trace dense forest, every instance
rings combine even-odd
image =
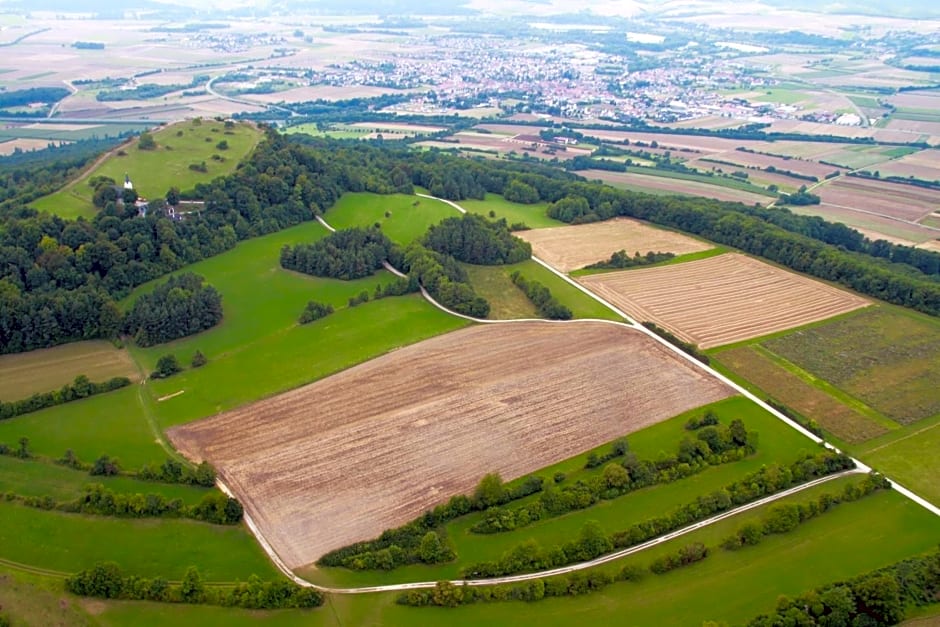
[[[220,294],[211,286],[204,283],[204,278],[191,272],[169,278],[167,282],[156,287],[153,291],[138,298],[124,319],[123,332],[132,337],[139,346],[151,346],[194,334],[212,327],[220,322],[223,314]]]
[[[393,243],[376,227],[364,228],[359,227],[337,231],[311,244],[299,244],[295,246],[284,246],[281,251],[280,258],[281,267],[316,276],[349,280],[361,278],[369,276],[382,267],[384,262],[401,258]]]
[[[155,212],[143,217],[110,203],[92,219],[69,221],[23,207],[31,199],[15,192],[19,183],[41,187],[38,176],[51,170],[56,181],[63,180],[70,168],[38,166],[32,175],[25,169],[0,175],[0,192],[8,196],[0,209],[0,352],[16,352],[84,339],[115,336],[121,327],[121,314],[113,303],[138,285],[233,247],[240,240],[268,233],[311,219],[346,192],[410,193],[419,185],[446,199],[482,198],[487,193],[503,193],[510,184],[549,203],[549,216],[576,224],[626,215],[685,231],[882,299],[940,316],[940,254],[881,241],[872,242],[846,226],[776,208],[770,209],[698,198],[662,197],[626,191],[584,181],[574,174],[533,163],[474,160],[435,151],[417,153],[402,147],[279,135],[273,130],[234,174],[197,186],[194,194],[206,202],[206,210],[181,221],[171,220]],[[411,255],[426,276],[421,283],[478,315],[485,305],[435,251],[425,249]],[[477,251],[463,246],[472,221],[437,233],[430,241],[477,260]],[[515,248],[505,251],[507,260],[519,255]]]
[[[450,255],[462,262],[480,265],[500,265],[518,263],[531,257],[531,246],[526,242],[512,235],[504,219],[494,222],[475,214],[465,214],[460,217],[447,218],[429,229],[424,238],[423,242],[426,247],[437,252]]]

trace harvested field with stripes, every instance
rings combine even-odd
[[[862,210],[894,219],[915,222],[929,215],[940,207],[940,192],[914,186],[856,177],[844,177],[819,187],[813,192],[820,196],[823,204]]]
[[[582,284],[614,304],[637,320],[655,322],[683,339],[706,349],[753,338],[802,325],[866,306],[871,303],[864,298],[815,280],[783,270],[741,254],[729,253],[705,259],[672,265],[585,276],[579,279]]]
[[[680,255],[712,249],[712,245],[682,234],[653,227],[643,222],[627,218],[616,218],[611,220],[581,225],[556,227],[517,232],[516,235],[532,244],[533,254],[563,272],[569,272],[599,261],[607,260],[615,252],[625,250],[628,254],[654,252],[669,252]]]
[[[694,408],[730,396],[731,390],[641,333],[621,325],[597,322],[557,323],[533,322],[476,326],[410,346],[299,389],[167,432],[174,444],[192,460],[211,460],[283,560],[293,569],[311,563],[330,550],[379,535],[384,529],[402,524],[455,494],[470,492],[484,473],[497,471],[509,480]]]

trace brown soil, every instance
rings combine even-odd
[[[652,227],[643,222],[626,218],[618,218],[608,221],[581,225],[556,227],[518,232],[518,236],[532,244],[533,254],[561,271],[566,272],[581,268],[596,262],[609,259],[614,252],[625,250],[628,254],[654,252],[669,252],[679,255],[708,250],[714,246],[682,234]]]
[[[705,259],[672,265],[584,276],[579,281],[639,321],[652,321],[668,329],[678,336],[703,348],[724,345],[803,325],[868,305],[869,301],[848,292],[736,253],[729,253]]]
[[[559,325],[535,322],[473,327],[407,347],[305,387],[167,432],[175,445],[192,460],[210,460],[243,503],[275,550],[292,569],[309,564],[330,550],[379,535],[384,529],[405,523],[455,494],[470,492],[484,473],[497,471],[509,480],[704,404],[729,396],[729,389],[638,332],[619,325],[591,322]]]

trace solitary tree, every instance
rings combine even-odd
[[[157,145],[152,135],[148,132],[143,132],[140,136],[138,144],[138,148],[141,150],[154,150],[157,146]]]
[[[169,354],[160,357],[156,365],[156,369],[151,376],[153,378],[165,378],[177,373],[182,370],[174,354]]]

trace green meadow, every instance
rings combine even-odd
[[[334,206],[325,211],[323,218],[336,229],[344,229],[354,227],[365,227],[378,224],[387,237],[397,244],[404,246],[424,235],[428,228],[447,218],[460,215],[455,209],[439,200],[403,194],[381,195],[365,192],[344,194]]]
[[[549,217],[545,214],[549,203],[541,202],[529,205],[507,201],[502,195],[487,193],[484,200],[468,199],[459,201],[459,205],[468,211],[489,217],[491,211],[496,219],[505,218],[508,224],[524,223],[530,228],[542,228],[567,225],[562,222]]]
[[[75,572],[101,561],[115,561],[128,573],[148,577],[161,576],[171,580],[180,580],[188,566],[197,566],[206,581],[245,581],[252,573],[268,579],[279,575],[244,525],[230,526],[214,525],[188,520],[164,519],[132,519],[64,513],[36,509],[7,502],[0,502],[0,558],[56,571]]]
[[[119,184],[123,183],[125,174],[129,175],[138,193],[144,198],[162,198],[171,187],[176,187],[183,191],[190,190],[196,185],[233,172],[238,163],[245,158],[261,139],[261,131],[249,124],[238,124],[227,130],[221,121],[205,120],[198,123],[194,120],[171,125],[153,132],[157,147],[152,150],[140,150],[136,139],[122,148],[124,156],[119,151],[107,157],[104,162],[64,189],[31,203],[37,210],[55,214],[64,218],[93,217],[98,210],[92,204],[93,189],[86,182],[93,176],[109,176]],[[205,162],[207,172],[195,171],[188,166]],[[223,150],[217,146],[224,140],[229,147]]]

